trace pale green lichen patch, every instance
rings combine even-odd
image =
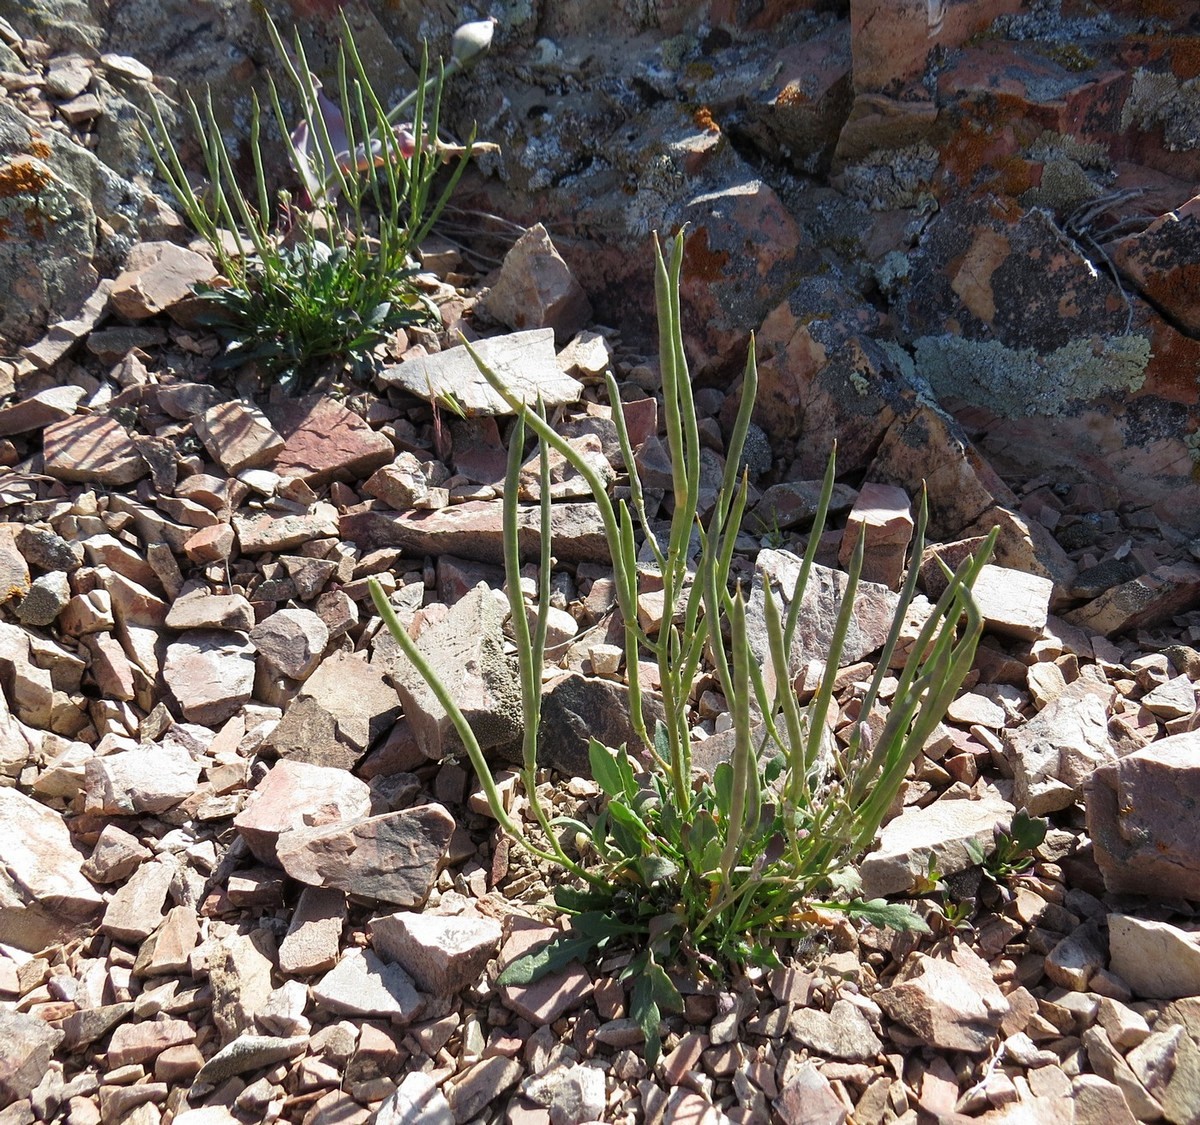
[[[1153,72],[1140,68],[1134,71],[1132,89],[1122,109],[1121,128],[1127,131],[1132,125],[1144,130],[1162,127],[1165,147],[1171,151],[1190,151],[1200,148],[1200,76],[1182,82],[1172,74]]]
[[[1103,394],[1136,391],[1143,387],[1146,367],[1151,357],[1149,338],[1139,335],[1077,339],[1045,355],[1031,349],[1012,349],[1000,342],[968,340],[957,336],[926,336],[915,341],[916,367],[940,398],[966,399],[1005,417],[1063,415],[1076,403],[1087,402]]]
[[[1186,435],[1182,439],[1194,464],[1200,465],[1200,430]]]

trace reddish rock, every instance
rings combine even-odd
[[[225,522],[198,531],[187,539],[184,545],[184,552],[189,560],[200,565],[222,561],[231,557],[234,551],[236,537],[232,527]]]
[[[73,416],[80,400],[84,398],[86,393],[82,387],[68,386],[56,386],[38,392],[0,410],[0,438],[41,429],[53,423],[62,421]]]
[[[1109,589],[1094,601],[1065,615],[1066,622],[1111,637],[1133,629],[1152,627],[1192,608],[1200,601],[1200,566],[1184,561],[1160,566],[1150,573]]]
[[[293,680],[305,680],[319,664],[329,639],[329,631],[322,619],[310,610],[285,608],[269,616],[249,631],[250,640],[257,652],[279,671]]]
[[[284,444],[284,439],[272,426],[264,414],[249,404],[237,400],[216,404],[193,420],[193,427],[209,453],[227,473],[234,475],[246,469],[270,465]]]
[[[32,1014],[5,1009],[0,1009],[0,1098],[7,1107],[29,1096],[50,1070],[51,1060],[58,1045],[62,1042],[64,1033]]]
[[[79,415],[52,423],[43,432],[45,473],[61,480],[87,482],[113,486],[129,484],[148,474],[149,468],[124,427],[114,419],[99,415]]]
[[[1200,335],[1200,264],[1194,251],[1200,242],[1200,195],[1175,210],[1160,217],[1143,231],[1118,240],[1108,248],[1108,253],[1126,281],[1141,293],[1172,322],[1191,335]]]
[[[441,805],[429,804],[355,821],[305,828],[298,827],[280,835],[275,845],[278,862],[291,877],[307,885],[337,889],[350,894],[407,907],[421,906],[432,888],[455,826],[453,818]]]
[[[122,273],[117,276],[110,294],[110,302],[114,310],[123,316],[136,320],[147,318],[168,310],[191,295],[196,284],[212,280],[218,273],[210,258],[169,242],[139,243],[131,250]]]
[[[374,470],[391,461],[395,453],[392,443],[382,434],[372,429],[361,417],[327,396],[321,395],[280,403],[268,408],[267,413],[285,442],[275,454],[272,467],[279,475],[299,477],[315,488],[334,479],[357,481],[370,475]]]
[[[301,892],[286,935],[279,947],[279,970],[286,975],[306,975],[332,968],[337,963],[341,942],[341,936],[347,914],[346,896],[342,891],[311,886],[307,886]]]
[[[592,310],[585,293],[556,249],[545,227],[538,223],[524,232],[505,256],[497,281],[480,298],[477,308],[488,317],[515,330],[542,328],[552,328],[557,344],[563,344],[588,323]]]
[[[234,516],[233,522],[241,551],[244,555],[293,550],[314,539],[328,538],[338,535],[338,519],[336,509],[330,504],[318,502],[308,514],[276,517],[267,513],[238,515]]]
[[[257,786],[245,807],[234,820],[235,827],[261,862],[278,867],[276,844],[281,833],[303,827],[358,819],[370,813],[371,796],[367,785],[344,770],[297,762],[281,761],[276,763]]]
[[[396,961],[410,974],[419,988],[433,996],[449,998],[477,980],[491,958],[495,956],[502,934],[500,923],[473,911],[457,915],[444,915],[401,911],[375,918],[369,925],[369,934],[373,948],[385,959]]]
[[[898,589],[905,570],[907,551],[914,529],[908,493],[898,486],[868,482],[864,484],[849,515],[839,549],[839,564],[847,567],[860,537],[865,539],[861,577],[865,580],[881,584],[894,590]]]
[[[527,985],[506,985],[501,988],[500,995],[504,1004],[536,1027],[551,1023],[586,1000],[593,992],[593,983],[586,969],[576,960],[565,967],[550,973]],[[513,915],[510,919],[511,931],[500,952],[499,959],[502,967],[554,937],[558,931],[553,927]]]
[[[163,669],[163,678],[187,720],[213,726],[229,718],[250,698],[253,688],[255,667],[252,648],[243,633],[209,630],[189,630],[168,646]]]
[[[22,598],[30,592],[30,571],[24,556],[17,547],[14,524],[2,523],[0,527],[0,604],[4,604],[14,598]]]

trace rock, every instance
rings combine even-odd
[[[449,1089],[447,1100],[456,1122],[463,1123],[474,1120],[489,1103],[498,1103],[503,1095],[516,1083],[523,1073],[523,1068],[518,1060],[497,1056],[481,1059],[457,1075],[458,1081]]]
[[[1074,1104],[1074,1117],[1078,1125],[1135,1125],[1136,1121],[1120,1088],[1115,1084],[1095,1074],[1082,1074],[1074,1077],[1071,1083],[1071,1099]]]
[[[180,905],[169,910],[163,923],[140,950],[138,959],[135,963],[135,971],[146,977],[180,974],[189,971],[191,955],[199,939],[199,920],[194,908],[189,905]]]
[[[1014,773],[1014,802],[1035,816],[1067,808],[1084,796],[1084,787],[1094,773],[1117,758],[1108,733],[1107,701],[1112,699],[1112,690],[1082,678],[1071,685],[1029,722],[1006,733],[1005,754]]]
[[[35,393],[9,406],[0,409],[0,438],[39,430],[72,417],[86,393],[83,388],[72,386],[55,386]]]
[[[429,804],[354,821],[307,828],[296,827],[280,835],[275,846],[278,862],[290,876],[307,885],[339,889],[356,896],[376,899],[400,906],[420,906],[428,896],[454,830],[454,820],[441,805]]]
[[[602,1119],[606,1104],[604,1072],[596,1066],[583,1063],[560,1063],[539,1074],[528,1077],[521,1083],[520,1093],[537,1105],[549,1108],[551,1123],[580,1122]]]
[[[1082,1042],[1087,1054],[1089,1064],[1096,1073],[1119,1087],[1136,1119],[1143,1121],[1161,1120],[1163,1108],[1154,1097],[1150,1095],[1124,1058],[1112,1045],[1101,1028],[1092,1026],[1083,1032]]]
[[[246,469],[268,466],[283,447],[284,440],[261,411],[249,404],[237,400],[214,405],[192,421],[193,427],[210,455],[229,475],[235,475]]]
[[[847,570],[859,538],[864,536],[865,542],[861,579],[882,585],[894,590],[899,588],[906,566],[907,551],[914,529],[908,494],[900,487],[869,482],[864,484],[849,515],[839,548],[839,563]]]
[[[828,1013],[814,1008],[802,1008],[794,1011],[788,1022],[788,1031],[803,1046],[824,1058],[834,1058],[852,1062],[872,1061],[883,1048],[883,1044],[871,1028],[867,1019],[855,1005],[845,1000],[836,1000]]]
[[[1136,995],[1143,998],[1160,1000],[1200,996],[1200,937],[1196,934],[1164,922],[1142,919],[1122,914],[1109,915],[1109,945],[1112,970],[1128,983]]]
[[[149,468],[126,429],[114,419],[94,414],[73,416],[47,426],[43,432],[43,448],[45,473],[58,479],[116,486],[129,484],[147,475]]]
[[[270,615],[250,630],[249,638],[256,651],[281,673],[294,680],[305,680],[317,668],[329,640],[329,631],[322,619],[310,610],[285,608]]]
[[[342,651],[333,654],[306,680],[297,698],[289,705],[282,721],[268,737],[267,743],[281,757],[295,761],[351,769],[373,743],[390,729],[400,712],[400,698],[379,669],[369,665],[362,656]]]
[[[174,599],[165,617],[166,628],[182,631],[198,629],[243,632],[249,631],[254,625],[254,611],[249,601],[240,594],[222,595],[194,592]]]
[[[841,602],[848,580],[844,573],[814,563],[803,596],[791,657],[792,667],[800,668],[810,661],[823,662],[827,659]],[[786,617],[802,560],[788,551],[765,549],[758,553],[753,583],[746,610],[750,646],[756,658],[762,663],[765,685],[769,696],[775,689],[774,671],[771,666],[765,620],[764,580],[769,580],[782,617]],[[840,667],[852,664],[881,648],[890,630],[898,602],[897,596],[885,587],[875,583],[859,582],[853,613],[840,659]]]
[[[506,653],[502,625],[506,613],[491,589],[482,583],[452,606],[446,618],[422,633],[416,645],[467,719],[482,750],[514,745],[522,738],[523,724],[520,683],[514,662]],[[420,674],[389,636],[383,644],[377,643],[373,662],[382,665],[399,693],[406,715],[423,753],[435,761],[463,747],[449,716]]]
[[[552,1023],[562,1015],[583,1003],[592,994],[593,986],[590,976],[577,960],[565,967],[547,974],[530,984],[501,986],[500,995],[505,1005],[535,1026]],[[502,969],[520,956],[553,938],[558,931],[553,927],[512,915],[511,930],[500,951],[499,959]]]
[[[1200,847],[1188,818],[1181,818],[1179,811],[1200,802],[1200,732],[1187,732],[1157,741],[1127,756],[1101,764],[1090,779],[1086,794],[1088,833],[1092,837],[1096,861],[1111,893],[1151,894],[1156,897],[1200,899]]]
[[[265,1068],[303,1054],[309,1044],[305,1036],[289,1038],[244,1034],[225,1045],[205,1063],[193,1080],[194,1086],[215,1086],[237,1075]],[[200,1111],[189,1110],[174,1119],[178,1121]],[[195,1125],[208,1125],[208,1122],[197,1121]]]
[[[449,1103],[435,1081],[424,1072],[410,1071],[404,1075],[396,1089],[375,1111],[375,1125],[455,1125],[456,1120]]]
[[[850,1115],[831,1085],[812,1061],[805,1061],[797,1069],[773,1103],[785,1125],[844,1125]]]
[[[362,486],[362,492],[381,501],[393,510],[404,511],[410,508],[433,509],[439,507],[430,500],[431,490],[444,484],[450,473],[439,460],[420,460],[411,452],[401,450],[390,463],[378,469]]]
[[[1054,585],[1051,579],[1009,568],[987,564],[981,570],[972,589],[972,593],[988,628],[997,634],[1028,640],[1036,639],[1042,632],[1047,622]]]
[[[1064,615],[1067,622],[1110,637],[1139,628],[1150,628],[1194,607],[1200,599],[1200,567],[1190,562],[1176,562],[1159,566],[1149,573],[1110,589],[1093,601]]]
[[[974,843],[987,850],[993,845],[996,825],[1006,828],[1015,810],[1013,805],[992,789],[980,800],[938,800],[925,807],[908,807],[885,825],[880,834],[878,847],[867,855],[859,866],[863,896],[867,899],[912,891],[928,873],[932,862],[941,876],[952,875],[975,865],[968,847]]]
[[[212,991],[212,1015],[223,1045],[254,1029],[256,1014],[261,1011],[272,991],[274,940],[267,930],[260,928],[247,932],[229,931],[211,943],[207,959],[209,980]]]
[[[0,1008],[0,1096],[7,1106],[30,1095],[48,1072],[53,1054],[63,1038],[63,1032],[51,1027],[35,1015]]]
[[[1130,1052],[1127,1060],[1131,1069],[1146,1088],[1149,1094],[1161,1103],[1164,1116],[1168,1122],[1192,1125],[1200,1119],[1200,1047],[1181,1025],[1175,1025],[1153,1034]]]
[[[373,429],[357,414],[324,394],[280,403],[268,408],[267,415],[284,439],[283,445],[274,455],[273,468],[281,477],[299,477],[314,488],[334,480],[361,480],[393,459],[396,452],[387,437]]]
[[[171,1047],[193,1042],[196,1036],[195,1031],[186,1020],[168,1018],[122,1024],[115,1029],[110,1039],[105,1061],[108,1068],[113,1069],[126,1065],[150,1062],[163,1051]]]
[[[933,958],[921,953],[911,953],[892,987],[876,993],[874,998],[887,1014],[911,1030],[927,1045],[936,1049],[981,1054],[989,1049],[1009,1008],[1008,1002],[993,982],[988,965],[966,947],[953,950],[949,959]]]
[[[373,919],[368,927],[372,946],[381,957],[398,963],[408,972],[420,989],[434,997],[449,999],[479,979],[488,961],[495,956],[502,936],[501,925],[494,919],[472,912],[456,915],[445,915],[400,911]]]
[[[338,890],[307,886],[301,892],[286,935],[279,946],[279,969],[286,975],[307,975],[332,968],[337,962],[340,949],[340,940],[347,913],[345,894]]]
[[[411,979],[399,965],[386,965],[372,951],[351,947],[344,952],[337,966],[324,975],[311,991],[319,1007],[340,1014],[387,1018],[395,1025],[402,1026],[411,1022],[421,1014],[425,1001],[415,989]]]
[[[1105,955],[1102,940],[1095,922],[1090,920],[1059,941],[1044,959],[1044,966],[1047,977],[1060,986],[1076,992],[1086,992],[1091,979],[1105,966]]]
[[[100,927],[102,931],[118,941],[139,944],[147,938],[161,925],[164,916],[163,909],[169,887],[176,873],[175,867],[169,863],[156,861],[143,864],[136,869],[128,881],[120,887],[108,902]]]
[[[515,330],[551,328],[556,343],[563,344],[588,324],[592,309],[585,293],[555,248],[544,226],[539,222],[524,232],[505,256],[496,282],[480,298],[477,307],[485,316]]]
[[[1174,323],[1193,336],[1200,335],[1200,271],[1189,249],[1200,234],[1200,197],[1195,197],[1180,207],[1158,218],[1143,230],[1116,240],[1107,249],[1113,263],[1124,279],[1166,315]]]
[[[66,607],[71,597],[69,580],[65,572],[57,572],[41,575],[32,582],[17,611],[21,624],[44,628],[52,624]],[[12,589],[10,585],[0,587],[0,589]]]
[[[550,495],[553,500],[586,499],[593,495],[591,486],[583,475],[558,450],[550,450],[548,456]],[[567,439],[567,443],[591,470],[594,475],[607,486],[615,479],[616,473],[604,452],[601,438],[594,434],[589,433]],[[519,493],[522,501],[537,503],[541,498],[540,455],[536,451],[521,468],[519,479]]]
[[[441,510],[395,512],[365,505],[348,511],[339,521],[341,537],[368,549],[395,546],[410,556],[449,554],[471,560],[499,564],[503,563],[502,500],[468,501]],[[608,544],[598,510],[593,503],[564,503],[552,505],[551,526],[555,556],[562,562],[609,562]],[[529,560],[538,557],[540,518],[537,507],[521,505],[518,515],[521,558]]]
[[[191,296],[195,286],[213,279],[217,271],[210,258],[169,242],[152,242],[135,245],[128,258],[125,270],[117,276],[109,297],[112,308],[122,316],[135,320],[147,318],[166,311]]]
[[[540,394],[547,410],[578,401],[583,385],[562,372],[556,363],[553,328],[538,328],[477,341],[472,347],[483,362],[491,368],[520,401],[535,405]],[[398,365],[382,369],[375,377],[383,386],[399,388],[420,399],[452,402],[467,415],[511,415],[513,411],[487,381],[463,345],[433,355],[405,360]]]
[[[370,789],[367,785],[344,770],[285,760],[276,763],[259,783],[244,808],[234,819],[234,825],[259,862],[278,867],[277,842],[281,834],[305,827],[354,821],[369,814],[371,807]]]
[[[74,847],[62,817],[14,788],[0,788],[0,837],[6,841],[4,862],[0,869],[0,941],[34,953],[57,941],[65,941],[82,933],[96,921],[104,901],[82,874],[82,857]]]
[[[816,515],[822,488],[822,480],[781,482],[768,487],[755,507],[747,513],[748,525],[756,534],[767,535],[774,531],[795,528],[806,530],[811,527]],[[845,484],[835,483],[830,500],[828,515],[837,515],[848,511],[854,504],[857,493]]]
[[[30,573],[26,560],[18,549],[12,526],[7,524],[0,524],[0,603],[6,602],[15,597],[20,598],[28,595],[30,588]]]
[[[163,678],[187,720],[214,727],[230,717],[252,696],[255,668],[252,647],[243,633],[212,630],[188,630],[167,647]]]
[[[232,519],[242,554],[254,554],[291,551],[314,539],[332,538],[338,536],[338,520],[336,510],[329,504],[318,502],[308,514],[277,517],[267,514],[237,514]]]
[[[143,745],[135,749],[89,759],[85,766],[86,788],[85,809],[103,815],[135,815],[141,813],[157,814],[172,808],[194,793],[200,776],[201,763],[179,744]]]
[[[83,874],[92,882],[104,884],[119,882],[125,879],[143,863],[151,858],[153,853],[139,842],[136,837],[113,824],[109,823],[104,826],[90,855],[81,868]]]

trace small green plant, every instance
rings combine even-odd
[[[261,106],[253,95],[248,149],[255,173],[252,194],[242,191],[208,94],[202,111],[189,96],[185,102],[201,152],[208,188],[194,190],[157,107],[151,102],[153,130],[144,122],[142,128],[159,172],[175,194],[190,222],[212,247],[223,281],[199,290],[208,307],[201,316],[228,344],[214,366],[226,367],[254,361],[292,392],[307,388],[324,362],[349,360],[356,373],[374,364],[373,350],[401,327],[437,321],[437,309],[414,288],[411,254],[440,215],[465,168],[472,146],[445,146],[438,138],[444,80],[487,50],[491,36],[491,21],[465,25],[455,36],[451,62],[431,76],[425,51],[415,92],[388,111],[373,90],[343,13],[337,62],[338,102],[329,100],[309,68],[298,32],[290,51],[264,11],[268,31],[300,108],[301,122],[290,134],[274,79],[269,83],[270,101],[281,134],[290,138],[289,158],[301,188],[296,198],[283,191],[271,205],[261,142]],[[456,156],[458,161],[439,195],[433,181],[445,159]],[[398,128],[397,119],[411,110],[411,121]]]
[[[840,749],[828,731],[834,679],[853,612],[864,547],[860,536],[821,685],[807,709],[800,707],[793,685],[791,658],[803,595],[833,492],[836,469],[831,454],[815,525],[795,584],[780,599],[767,581],[763,589],[769,680],[750,644],[745,593],[730,578],[749,485],[738,469],[758,385],[753,342],[747,359],[742,399],[730,441],[723,484],[707,522],[698,521],[701,446],[679,321],[683,234],[674,239],[669,265],[656,241],[656,284],[665,421],[673,478],[673,516],[662,539],[648,518],[615,380],[607,379],[614,421],[629,476],[630,503],[611,501],[601,477],[549,424],[541,404],[525,402],[472,352],[481,371],[518,416],[510,444],[504,515],[506,575],[522,684],[525,730],[521,776],[541,838],[528,839],[504,808],[471,728],[398,621],[379,584],[371,583],[372,598],[393,635],[453,719],[497,820],[531,852],[577,878],[559,882],[554,900],[573,920],[569,932],[504,969],[500,983],[526,982],[570,960],[627,949],[633,953],[620,974],[631,982],[631,1013],[643,1029],[649,1062],[658,1056],[660,1015],[682,1004],[668,971],[684,967],[716,977],[746,963],[777,964],[776,944],[845,914],[900,928],[927,928],[908,905],[854,898],[852,863],[871,843],[907,772],[971,668],[982,622],[969,589],[992,549],[994,533],[977,557],[962,564],[921,630],[887,710],[879,698],[916,587],[913,566],[848,745]],[[565,457],[587,480],[607,533],[623,627],[631,724],[641,748],[590,746],[590,766],[608,801],[594,822],[549,817],[536,795],[537,745],[551,565],[549,451]],[[733,718],[734,750],[710,777],[693,774],[690,736],[691,692],[706,660],[713,668]],[[519,580],[517,485],[528,430],[538,442],[541,477],[538,613],[530,626]],[[654,634],[638,626],[638,531],[670,608]],[[657,664],[662,719],[649,730],[638,663],[644,652]],[[920,558],[927,515],[922,499],[913,551]]]
[[[1031,816],[1024,808],[1015,813],[1007,830],[998,824],[994,830],[994,845],[989,853],[975,840],[967,841],[967,850],[972,862],[981,867],[985,875],[997,883],[1029,870],[1035,862],[1034,852],[1044,842],[1048,828],[1048,819]]]

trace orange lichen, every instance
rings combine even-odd
[[[708,232],[701,226],[685,243],[683,263],[684,277],[688,280],[716,281],[724,276],[724,269],[729,259],[729,254],[724,251],[713,251],[708,244]]]
[[[720,127],[713,117],[711,110],[708,106],[702,105],[696,109],[693,115],[693,120],[696,125],[706,131],[720,133]]]
[[[775,98],[775,105],[785,107],[792,107],[809,104],[811,100],[795,82],[786,85]]]
[[[50,172],[27,157],[18,157],[0,168],[0,199],[23,194],[38,194],[52,179]]]

